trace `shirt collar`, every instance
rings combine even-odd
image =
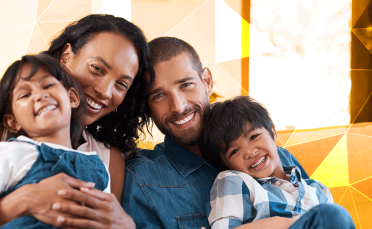
[[[296,166],[283,166],[284,171],[286,175],[290,175],[290,181],[292,185],[295,185],[298,184],[296,183],[301,181],[301,173],[300,169]],[[261,184],[269,182],[274,182],[279,179],[275,177],[266,177],[268,178],[256,179],[260,184]]]
[[[196,170],[201,167],[204,163],[207,164],[205,160],[199,156],[188,150],[182,147],[174,142],[169,138],[165,135],[164,146],[164,152],[165,156],[169,159],[170,162],[183,177],[187,177],[190,173]]]

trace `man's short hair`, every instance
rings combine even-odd
[[[158,63],[166,61],[182,53],[182,52],[186,52],[190,54],[190,59],[194,68],[201,78],[203,68],[199,57],[196,51],[191,45],[184,41],[178,38],[172,37],[158,37],[149,42],[149,46],[151,53],[151,61],[150,61],[153,66]]]

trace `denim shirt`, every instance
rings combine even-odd
[[[137,228],[167,228],[171,229],[180,228],[186,228],[190,229],[199,228],[210,228],[206,213],[205,205],[209,200],[209,196],[210,190],[217,175],[218,171],[210,165],[202,158],[180,146],[172,141],[166,136],[164,143],[160,143],[152,150],[141,150],[138,157],[126,162],[126,168],[124,189],[122,199],[122,205],[124,209],[133,219]],[[293,165],[299,166],[306,178],[307,175],[297,160],[287,151],[278,146],[278,152],[284,166]]]

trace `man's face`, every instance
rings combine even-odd
[[[202,80],[197,72],[194,68],[187,52],[183,52],[169,60],[155,64],[154,67],[156,77],[148,99],[148,103],[151,111],[151,116],[160,131],[177,143],[182,146],[188,146],[198,144],[203,127],[204,117],[210,108],[209,96],[213,93],[213,81],[209,70],[205,68],[202,73]]]

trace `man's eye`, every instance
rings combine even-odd
[[[236,149],[232,151],[231,150],[230,157],[237,153],[239,150],[240,149]]]
[[[187,87],[191,85],[191,83],[185,83],[181,85],[181,88]]]
[[[251,141],[255,139],[260,135],[258,134],[251,136],[250,139]]]

